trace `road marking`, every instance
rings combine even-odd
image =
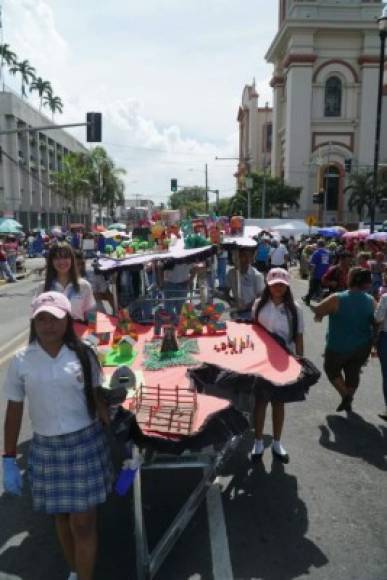
[[[213,576],[214,580],[233,580],[233,575],[229,550],[229,546],[221,496],[219,485],[215,483],[209,489],[206,496],[210,541],[211,547]]]
[[[19,348],[21,345],[27,338],[29,334],[29,328],[20,333],[6,344],[8,345],[0,351],[0,367],[9,360]],[[7,351],[5,350],[12,349],[6,354],[1,357],[2,352]]]

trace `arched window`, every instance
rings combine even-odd
[[[336,117],[341,115],[342,91],[342,82],[337,76],[333,76],[327,79],[325,87],[325,116],[330,117]]]
[[[324,169],[323,183],[323,187],[326,194],[326,209],[329,211],[337,211],[338,209],[339,194],[340,178],[340,174],[339,170],[336,166],[332,165]]]

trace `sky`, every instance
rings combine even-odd
[[[215,157],[236,157],[238,153],[238,133],[237,114],[244,86],[255,78],[260,107],[273,100],[269,82],[272,75],[272,67],[263,58],[277,30],[277,0],[176,0],[36,0],[0,0],[2,5],[3,37],[21,61],[27,59],[36,69],[38,75],[52,82],[54,93],[64,101],[64,113],[55,117],[57,123],[83,122],[87,111],[101,111],[103,115],[103,145],[119,167],[125,168],[126,197],[151,198],[155,203],[166,202],[170,192],[170,178],[177,178],[179,186],[205,185],[205,163],[208,167],[209,188],[220,190],[221,197],[230,197],[234,192],[237,160],[215,160]],[[19,90],[20,81],[7,77],[6,83]],[[84,129],[73,130],[72,134],[84,142]]]

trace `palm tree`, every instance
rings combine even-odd
[[[63,101],[57,96],[52,95],[54,94],[48,94],[48,92],[44,98],[43,103],[43,104],[48,106],[52,114],[52,119],[54,119],[54,114],[57,112],[62,113],[63,111]]]
[[[64,157],[62,170],[50,174],[50,185],[54,187],[58,193],[60,193],[65,201],[69,203],[75,214],[77,210],[77,199],[84,197],[90,197],[91,188],[88,173],[88,168],[84,161],[84,155],[79,153],[71,152]]]
[[[36,77],[32,82],[29,89],[30,92],[35,91],[38,93],[40,101],[39,110],[40,112],[43,104],[43,98],[46,96],[52,96],[53,92],[52,87],[50,82],[44,80],[40,77]]]
[[[17,57],[15,53],[14,52],[10,50],[10,46],[7,44],[0,44],[0,55],[1,59],[0,66],[0,81],[2,78],[3,82],[3,92],[4,90],[4,81],[3,70],[4,64],[11,65],[13,65],[16,61]]]
[[[25,60],[20,62],[16,62],[11,66],[9,70],[11,74],[15,75],[20,73],[21,77],[21,94],[22,98],[26,96],[26,91],[25,89],[26,85],[29,85],[30,81],[35,79],[35,72],[36,72],[35,68],[31,66],[28,60]]]
[[[100,219],[102,219],[102,208],[107,207],[110,212],[113,212],[115,207],[123,203],[124,197],[124,185],[120,177],[127,172],[124,169],[115,167],[113,160],[108,155],[105,149],[100,146],[96,146],[91,152],[89,158],[89,169],[90,183],[92,184],[93,202],[98,206]]]
[[[350,192],[350,196],[348,200],[348,206],[351,211],[355,210],[360,221],[362,221],[364,209],[367,209],[369,215],[372,204],[373,192],[373,171],[364,171],[350,176],[350,183],[344,190],[345,193]],[[376,206],[380,205],[383,199],[387,197],[387,181],[384,180],[383,175],[381,175],[378,181],[378,187],[376,193],[375,200]]]

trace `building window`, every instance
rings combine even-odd
[[[342,93],[342,82],[338,77],[334,76],[329,78],[326,82],[325,89],[325,117],[337,117],[341,115]]]
[[[327,211],[337,211],[338,209],[339,194],[340,184],[340,173],[338,168],[334,165],[326,168],[324,172],[323,181],[323,187],[326,194],[326,207]]]

